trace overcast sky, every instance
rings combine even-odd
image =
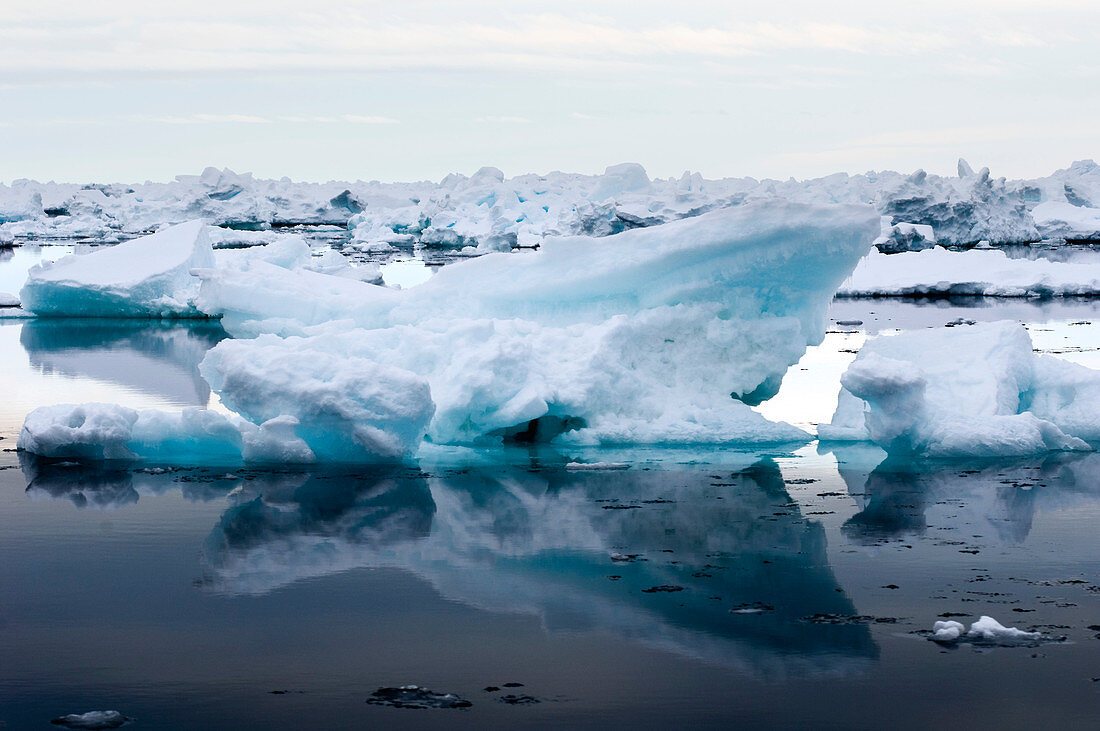
[[[492,164],[514,174],[555,170],[597,172],[614,162],[640,161],[655,178],[696,170],[707,176],[803,177],[878,169],[953,171],[959,155],[1008,177],[1041,176],[1081,158],[1100,158],[1100,3],[1095,0],[963,0],[924,2],[726,2],[625,0],[466,2],[299,0],[189,0],[185,3],[0,0],[0,182],[25,177],[82,182],[164,180],[214,164],[269,178],[427,180]]]

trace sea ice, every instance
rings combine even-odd
[[[1100,419],[1094,407],[1100,400],[1100,372],[1049,356],[1034,355],[1029,333],[1018,323],[1005,321],[974,326],[923,330],[868,340],[844,375],[836,412],[831,424],[818,427],[821,440],[872,441],[890,453],[935,457],[1021,456],[1055,450],[1088,450],[1087,440],[1100,440]]]
[[[119,728],[133,720],[114,710],[106,711],[92,711],[81,714],[70,714],[52,719],[51,724],[73,729],[98,730]]]
[[[273,226],[330,224],[348,227],[355,249],[374,251],[416,246],[468,248],[478,253],[536,246],[549,237],[567,235],[608,236],[633,228],[653,226],[759,200],[787,200],[806,203],[870,203],[893,224],[931,227],[940,245],[971,246],[983,240],[995,245],[1033,241],[1075,232],[1048,224],[1040,205],[1048,202],[1100,209],[1100,166],[1083,160],[1042,179],[1007,181],[959,162],[959,176],[936,176],[920,170],[910,174],[885,171],[851,175],[840,173],[812,180],[758,180],[750,177],[708,180],[687,171],[680,178],[651,179],[638,164],[614,165],[598,176],[557,172],[507,177],[497,168],[484,168],[469,176],[452,173],[439,182],[383,183],[372,181],[312,183],[256,179],[252,175],[208,168],[199,175],[182,175],[167,183],[76,185],[19,180],[0,187],[0,242],[85,237],[107,242],[197,218],[234,230],[214,244],[269,237]],[[891,234],[892,246],[924,246],[932,239],[899,229]]]
[[[549,241],[535,253],[490,255],[446,267],[429,281],[407,290],[395,290],[300,268],[302,251],[287,243],[245,252],[221,252],[218,265],[194,270],[202,282],[196,305],[235,335],[259,337],[224,341],[207,353],[200,370],[225,405],[256,425],[286,416],[298,421],[292,429],[282,421],[276,435],[294,434],[320,461],[365,462],[409,456],[424,436],[436,443],[466,443],[485,440],[545,441],[556,437],[576,443],[772,443],[808,440],[808,434],[790,425],[768,421],[750,407],[774,395],[787,368],[824,335],[825,313],[831,294],[880,231],[878,216],[867,206],[823,206],[763,201],[606,238],[574,237]],[[108,445],[100,456],[127,455],[170,460],[172,454],[249,455],[244,425],[224,419],[117,413],[66,407],[36,411],[27,419],[20,445],[40,455],[94,456],[95,445]],[[298,444],[286,453],[299,458],[307,450]],[[112,429],[98,430],[101,417]]]
[[[82,255],[72,255],[32,267],[20,295],[24,308],[40,315],[86,316],[202,317],[191,301],[198,288],[198,279],[191,275],[191,268],[214,266],[214,256],[203,221],[194,221],[165,229],[155,234]]]
[[[972,623],[968,632],[962,623],[955,621],[935,621],[930,639],[941,644],[954,644],[961,641],[987,645],[1014,646],[1022,644],[1030,644],[1042,639],[1042,633],[1025,631],[1014,627],[1005,627],[992,617],[983,615],[979,620]]]
[[[268,420],[259,426],[240,418],[208,410],[188,409],[176,413],[149,409],[140,411],[113,404],[86,403],[77,405],[59,405],[39,407],[26,416],[17,444],[20,449],[43,457],[59,459],[114,460],[141,459],[173,464],[235,464],[242,461],[264,463],[307,463],[315,461],[316,457],[304,441],[293,432],[298,423],[293,417],[283,416]],[[393,455],[372,455],[376,461]]]
[[[602,239],[575,237],[548,242],[539,252],[523,255],[499,254],[451,265],[423,284],[403,291],[366,286],[323,288],[301,280],[273,295],[269,283],[286,279],[269,266],[205,271],[198,305],[238,336],[270,332],[252,340],[226,340],[208,354],[201,371],[226,404],[250,418],[269,417],[279,408],[307,422],[300,411],[311,409],[313,385],[346,379],[350,363],[364,373],[372,361],[424,378],[436,410],[426,433],[436,443],[471,442],[487,436],[547,440],[566,430],[568,440],[607,443],[779,442],[806,439],[806,434],[788,425],[769,422],[748,407],[774,394],[785,370],[824,335],[824,311],[833,288],[869,245],[878,229],[878,218],[866,207],[819,207],[774,202],[748,205]],[[396,385],[389,390],[395,415],[405,402]]]
[[[971,295],[1005,297],[1100,296],[1100,263],[1081,261],[1066,263],[1042,259],[1011,259],[1002,251],[992,250],[959,252],[936,248],[927,250],[888,255],[873,251],[859,263],[852,274],[839,288],[837,296],[900,296]]]

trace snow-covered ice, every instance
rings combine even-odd
[[[20,295],[24,308],[40,315],[92,316],[203,317],[191,303],[200,281],[191,275],[192,268],[214,266],[214,256],[203,221],[193,221],[164,229],[155,234],[82,255],[72,255],[32,267]]]
[[[960,641],[986,645],[1013,646],[1035,643],[1044,637],[1041,633],[1021,630],[1015,627],[1006,627],[992,617],[983,615],[979,620],[972,623],[968,631],[962,623],[955,621],[935,621],[930,639],[941,644],[954,644]]]
[[[304,441],[293,432],[298,423],[292,416],[281,416],[265,421],[258,426],[241,418],[202,409],[189,409],[178,412],[152,410],[136,410],[113,404],[87,403],[75,405],[42,406],[28,414],[19,436],[18,448],[43,457],[97,460],[121,460],[144,459],[164,463],[187,464],[235,464],[242,461],[265,463],[307,463],[315,461],[316,457]],[[377,461],[393,455],[372,455]]]
[[[52,719],[51,724],[73,729],[98,730],[119,728],[133,720],[114,710],[92,711],[80,714],[70,714]]]
[[[1020,456],[1055,450],[1089,450],[1087,442],[1100,440],[1100,418],[1094,406],[1100,402],[1100,371],[1033,352],[1030,336],[1021,324],[1006,321],[971,326],[915,331],[893,336],[881,336],[868,340],[842,378],[842,388],[832,423],[818,427],[821,440],[871,441],[893,454],[938,457]]]
[[[1039,259],[1014,259],[997,250],[974,250],[963,252],[936,248],[890,255],[872,252],[859,263],[852,274],[839,288],[838,296],[916,296],[971,295],[1007,297],[1100,296],[1100,262],[1077,261],[1070,263]]]
[[[295,224],[345,226],[352,232],[353,246],[368,252],[415,246],[456,248],[471,247],[481,253],[539,244],[548,237],[567,235],[607,236],[634,228],[652,226],[758,200],[871,204],[894,225],[931,226],[938,244],[970,247],[983,240],[999,245],[1079,234],[1080,228],[1061,226],[1065,214],[1052,218],[1042,204],[1055,203],[1084,208],[1100,208],[1100,167],[1086,159],[1044,178],[1008,181],[960,161],[958,176],[883,171],[852,175],[841,173],[810,180],[759,180],[750,177],[709,180],[688,171],[678,178],[652,179],[637,163],[614,165],[598,176],[556,172],[508,177],[497,168],[483,168],[472,175],[452,174],[437,182],[382,183],[374,181],[312,183],[258,179],[226,169],[207,168],[199,175],[182,175],[168,183],[76,185],[19,180],[0,186],[0,242],[82,237],[108,242],[197,218],[236,230],[225,238],[254,241],[271,235],[270,228]],[[890,247],[918,248],[931,240],[924,230],[897,228]]]
[[[223,403],[254,424],[285,417],[316,460],[345,462],[397,459],[413,452],[423,436],[436,443],[464,443],[486,439],[543,440],[557,437],[580,443],[771,443],[808,440],[807,433],[766,419],[749,407],[775,394],[785,371],[825,330],[825,311],[834,290],[879,233],[879,218],[869,206],[813,206],[770,201],[731,208],[614,237],[569,237],[548,242],[534,254],[493,254],[446,267],[434,278],[408,290],[395,290],[299,267],[302,252],[289,243],[229,253],[216,266],[192,270],[202,281],[197,307],[239,338],[224,341],[208,353],[200,369]],[[92,444],[111,444],[100,456],[167,457],[163,443],[181,445],[180,453],[203,451],[220,457],[238,450],[248,460],[242,425],[214,419],[93,411],[77,416],[73,411],[84,407],[36,410],[28,419],[20,443],[32,453],[61,456],[69,450],[86,453]],[[223,446],[181,449],[190,434]],[[306,452],[298,446],[286,452],[298,459]],[[111,429],[100,433],[98,419],[105,419]]]

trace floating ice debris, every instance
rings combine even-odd
[[[73,729],[97,730],[102,729],[116,729],[134,720],[114,710],[106,711],[92,711],[81,714],[70,714],[52,719],[51,724]]]
[[[936,621],[933,626],[932,635],[931,639],[938,642],[947,643],[955,642],[965,631],[965,625],[957,621],[949,620],[947,621]]]
[[[1100,372],[1049,356],[1035,355],[1028,332],[1018,323],[1005,321],[978,325],[917,331],[869,339],[842,378],[842,388],[832,423],[818,428],[822,440],[872,441],[891,453],[933,457],[1020,456],[1060,450],[1089,450],[1088,441],[1100,441]]]
[[[451,693],[439,693],[414,685],[405,685],[398,687],[385,687],[377,689],[365,702],[369,704],[388,706],[396,708],[413,709],[443,709],[466,708],[473,706],[471,702]]]
[[[7,293],[0,292],[0,308],[11,308],[20,306],[20,300],[17,296]]]
[[[935,622],[929,639],[942,644],[954,644],[960,642],[970,642],[976,644],[1005,646],[1028,645],[1033,644],[1044,639],[1042,633],[1025,631],[1014,627],[1006,627],[993,618],[982,615],[978,621],[972,623],[968,632],[962,623],[952,620]]]

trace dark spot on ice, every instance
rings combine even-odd
[[[899,586],[894,584],[887,584],[889,585],[885,585],[881,588],[884,588],[894,590],[899,589]]]
[[[500,688],[496,686],[488,686],[483,689],[486,692],[495,692],[500,690]]]
[[[647,589],[641,590],[645,593],[669,593],[683,591],[684,587],[676,585],[659,585]]]
[[[524,683],[511,682],[503,683],[503,687],[507,688],[511,688],[524,687]]]
[[[502,428],[491,432],[489,436],[496,436],[501,437],[505,443],[541,443],[548,442],[564,432],[586,428],[587,424],[584,419],[578,417],[547,415],[543,416],[518,425]]]
[[[501,702],[512,705],[525,705],[536,704],[540,702],[538,699],[525,694],[519,695],[508,694],[497,699]]]
[[[407,709],[443,709],[466,708],[472,706],[471,702],[451,693],[439,693],[414,685],[408,685],[397,687],[384,687],[374,691],[365,703]]]

